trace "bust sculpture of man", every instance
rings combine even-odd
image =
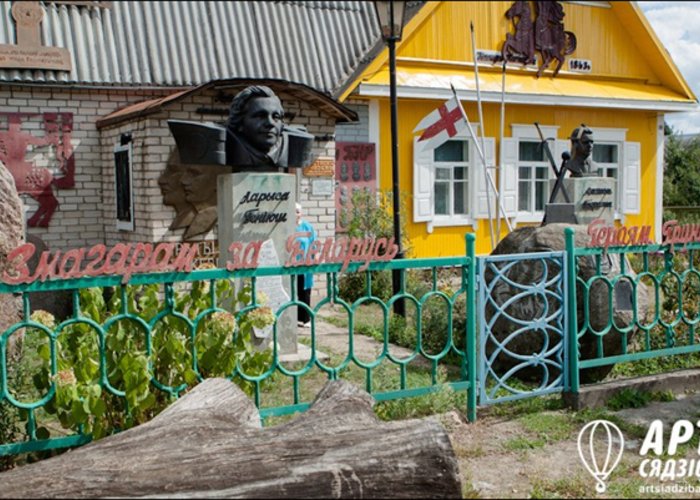
[[[306,167],[312,163],[313,158],[312,151],[314,136],[306,132],[305,127],[285,125],[283,121],[284,112],[280,98],[268,86],[252,85],[235,94],[229,110],[229,117],[225,126],[215,122],[198,122],[178,120],[168,120],[169,127],[175,139],[182,162],[189,164],[231,166],[233,172],[253,171],[258,172],[279,172],[279,168],[293,168]]]
[[[571,177],[576,177],[593,176],[597,175],[598,168],[591,158],[594,143],[592,130],[582,124],[581,126],[574,129],[571,135],[571,158],[566,162],[566,167],[570,172]]]
[[[230,108],[226,138],[226,163],[235,167],[250,167],[275,168],[279,166],[285,166],[288,146],[287,135],[283,133],[284,125],[283,121],[284,111],[280,100],[270,88],[265,86],[249,86],[240,92],[233,98]]]

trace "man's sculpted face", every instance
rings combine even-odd
[[[576,151],[577,155],[583,158],[587,158],[591,155],[593,147],[594,142],[592,136],[589,134],[583,134],[580,140],[575,143]]]
[[[251,99],[246,108],[246,112],[239,129],[240,134],[244,136],[250,144],[261,151],[268,152],[276,145],[282,134],[283,123],[282,121],[284,112],[282,108],[280,100],[276,97],[259,97]]]

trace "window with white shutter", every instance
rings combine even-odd
[[[483,176],[482,162],[472,141],[462,133],[433,149],[423,149],[422,145],[414,137],[413,200],[413,222],[424,222],[428,223],[428,232],[432,231],[433,226],[451,226],[474,225],[474,219],[488,217],[484,206],[486,199],[485,180]],[[493,172],[495,163],[495,140],[491,138],[484,138],[486,161],[491,166],[490,171],[495,185],[495,176]],[[492,194],[491,200],[493,213],[495,213],[495,198]]]
[[[641,206],[641,195],[640,191],[641,185],[641,150],[640,143],[636,142],[624,142],[623,165],[623,170],[620,188],[622,192],[621,202],[623,214],[639,214]]]

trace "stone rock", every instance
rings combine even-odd
[[[23,204],[17,192],[13,177],[4,165],[0,161],[0,275],[8,268],[8,254],[15,248],[24,242],[24,231]],[[0,294],[0,336],[6,330],[21,319],[21,298],[6,294]],[[10,336],[8,344],[8,355],[10,359],[19,355],[21,348],[22,333],[18,332]]]
[[[535,318],[546,317],[561,306],[552,294],[539,293],[525,296],[509,304],[505,303],[523,289],[517,285],[527,286],[542,281],[544,266],[537,260],[518,262],[507,271],[507,279],[494,284],[491,294],[491,303],[486,306],[485,317],[487,322],[491,321],[496,310],[494,304],[505,307],[507,314],[524,323]],[[575,243],[577,247],[585,247],[590,239],[585,225],[554,224],[537,227],[523,227],[515,230],[505,237],[493,251],[493,255],[556,251],[565,250],[564,229],[572,226],[575,230]],[[545,329],[526,330],[516,336],[512,334],[524,326],[499,315],[491,328],[492,333],[499,343],[508,340],[507,349],[517,356],[528,356],[541,351],[547,346],[550,350],[554,339],[545,338]],[[627,279],[619,281],[612,291],[613,299],[612,329],[602,337],[603,353],[607,356],[622,354],[622,345],[620,333],[616,326],[625,327],[631,324],[633,320],[631,283]],[[610,290],[603,280],[596,280],[591,284],[588,304],[590,327],[598,333],[606,329],[610,315],[609,304]],[[588,329],[580,339],[580,357],[587,360],[598,356],[598,337]],[[601,381],[612,369],[614,365],[609,365],[581,371],[581,383]],[[596,265],[594,257],[578,258],[578,277],[586,281],[596,274]],[[603,256],[601,270],[609,280],[620,274],[620,258],[611,254],[609,258]],[[638,318],[646,318],[649,311],[649,292],[642,282],[637,287]],[[522,362],[511,355],[499,354],[492,366],[499,373],[503,373]],[[583,325],[584,315],[583,288],[579,285],[577,289],[577,319],[580,331]],[[541,379],[541,370],[531,368],[519,371],[517,377],[523,379]],[[557,266],[549,266],[547,282],[561,270]],[[485,272],[486,283],[493,281],[494,272]],[[626,268],[633,280],[636,275],[626,260]],[[494,344],[490,342],[487,348],[487,357],[494,352]],[[633,340],[635,329],[627,337],[628,344]]]

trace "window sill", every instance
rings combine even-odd
[[[442,218],[436,218],[426,223],[428,233],[432,233],[434,227],[446,227],[469,226],[474,226],[475,220],[470,218],[448,217]]]

